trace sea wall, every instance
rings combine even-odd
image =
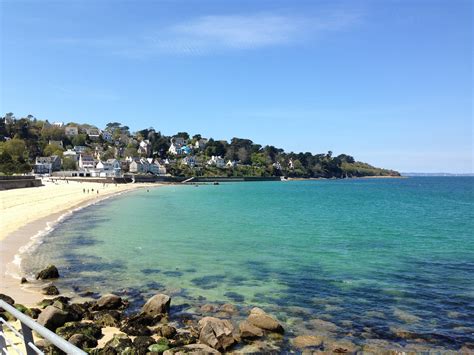
[[[0,190],[14,189],[18,188],[37,187],[42,185],[41,180],[37,179],[33,176],[0,176]]]

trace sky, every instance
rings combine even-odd
[[[152,127],[168,135],[183,131],[217,139],[248,138],[259,144],[281,147],[287,151],[320,153],[329,151],[350,154],[358,160],[404,172],[441,172],[473,173],[473,74],[472,69],[473,25],[473,2],[469,0],[414,0],[280,1],[184,0],[162,1],[80,0],[48,1],[0,0],[1,41],[0,68],[0,115],[12,111],[18,118],[30,114],[51,121],[91,123],[103,128],[107,122],[120,122],[135,130]]]

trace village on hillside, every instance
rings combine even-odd
[[[165,136],[151,127],[131,134],[128,127],[116,122],[109,123],[103,129],[87,124],[41,121],[30,115],[18,120],[11,112],[0,119],[0,172],[6,175],[17,174],[28,174],[69,177],[119,178],[127,174],[146,175],[160,177],[170,176],[189,177],[240,177],[244,176],[267,177],[273,176],[337,178],[378,175],[383,176],[399,174],[394,171],[376,168],[368,164],[355,161],[353,157],[343,154],[333,157],[331,152],[323,154],[299,153],[285,153],[283,149],[256,144],[248,139],[233,138],[230,142],[205,138],[198,134],[191,137],[187,132],[180,132],[172,136]]]

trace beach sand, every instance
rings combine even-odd
[[[20,280],[11,274],[18,274],[18,265],[14,263],[15,256],[22,247],[28,244],[32,237],[47,229],[66,213],[118,194],[142,188],[147,188],[161,186],[157,184],[105,184],[99,183],[58,180],[56,183],[48,180],[43,180],[44,187],[25,188],[0,191],[0,292],[11,296],[17,303],[31,305],[44,298],[33,285],[20,285]]]

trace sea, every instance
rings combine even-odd
[[[411,342],[435,348],[455,350],[466,344],[474,344],[474,177],[412,177],[396,179],[361,179],[228,183],[217,185],[174,185],[139,190],[106,200],[76,212],[57,225],[39,244],[24,253],[22,266],[26,273],[32,274],[51,262],[59,268],[61,277],[56,284],[63,291],[96,295],[112,292],[130,298],[132,310],[138,310],[149,296],[159,292],[172,295],[172,314],[199,315],[201,305],[230,303],[238,307],[243,317],[254,306],[260,307],[283,322],[288,338],[299,335],[321,333],[362,345],[366,342],[381,340],[403,346]]]

